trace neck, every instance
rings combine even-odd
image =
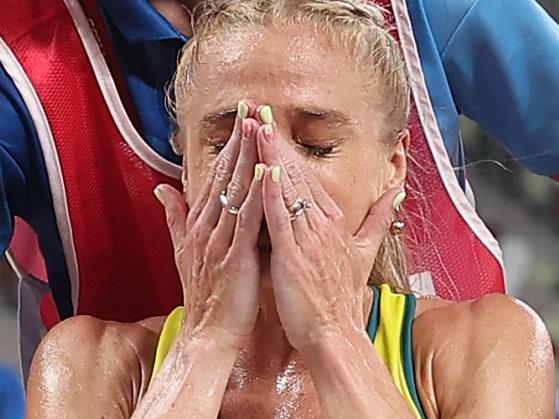
[[[260,308],[252,337],[240,354],[237,364],[237,372],[250,370],[260,376],[276,375],[294,362],[302,365],[302,361],[299,355],[289,342],[285,334],[276,309],[270,274],[266,266],[264,266],[261,282]],[[369,287],[365,287],[363,301],[363,323],[366,327],[372,306],[372,293]]]

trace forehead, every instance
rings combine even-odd
[[[198,113],[213,110],[217,107],[227,107],[242,99],[251,99],[258,103],[268,103],[275,107],[288,106],[322,106],[326,105],[348,112],[357,107],[371,107],[371,94],[364,89],[365,80],[343,47],[332,41],[328,35],[307,26],[294,25],[289,26],[265,28],[259,27],[236,30],[232,33],[211,39],[202,46],[193,79],[194,85],[191,92],[189,112]]]

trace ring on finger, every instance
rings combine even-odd
[[[236,216],[239,212],[239,209],[231,204],[228,196],[226,191],[222,191],[219,196],[219,201],[223,208],[228,214]]]
[[[308,209],[312,208],[312,204],[311,203],[308,199],[300,197],[297,197],[293,204],[289,207],[290,222],[291,221],[292,221],[303,214],[306,209]]]

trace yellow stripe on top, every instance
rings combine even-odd
[[[421,419],[422,417],[415,404],[409,390],[409,384],[406,380],[403,361],[403,328],[406,311],[406,295],[398,294],[393,293],[388,285],[384,284],[379,287],[380,293],[380,310],[379,325],[373,343],[379,355],[384,361],[391,375],[396,386],[405,399],[417,418]]]
[[[156,350],[155,358],[153,366],[152,375],[150,381],[150,386],[153,381],[162,364],[174,341],[179,333],[182,326],[182,322],[184,313],[184,307],[180,306],[174,309],[167,317],[162,327]]]

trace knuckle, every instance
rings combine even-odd
[[[283,193],[281,189],[279,188],[274,188],[270,193],[270,197],[274,200],[284,199],[283,198]]]
[[[276,221],[275,225],[275,229],[280,233],[285,233],[289,231],[291,227],[291,224],[289,220],[287,219],[284,219]]]
[[[216,244],[215,240],[210,240],[210,241],[205,250],[204,254],[206,261],[216,261],[218,258],[219,252],[217,251]],[[219,265],[215,267],[219,269]]]
[[[283,192],[284,200],[285,198],[286,205],[291,206],[294,204],[298,196],[296,189],[292,187],[286,187]]]
[[[332,233],[333,234],[331,225],[325,220],[323,220],[318,222],[315,228],[315,232],[319,239],[323,242],[328,240],[332,237]]]
[[[229,198],[232,198],[236,196],[241,194],[246,188],[239,178],[235,176],[231,180],[228,186],[227,191]]]
[[[285,168],[294,184],[298,184],[301,183],[302,177],[301,171],[298,163],[293,160],[287,158],[284,162]]]
[[[229,167],[228,160],[227,156],[223,156],[216,168],[215,175],[215,179],[219,182],[221,182],[227,179],[229,175]]]
[[[210,233],[209,228],[201,224],[197,224],[192,228],[191,235],[191,240],[194,245],[198,247],[206,246],[208,244]]]
[[[331,212],[329,217],[332,222],[336,227],[341,228],[345,228],[346,224],[346,217],[344,213],[338,208],[334,208]]]
[[[242,260],[236,252],[230,250],[221,263],[220,268],[225,272],[234,272],[240,269],[240,260]]]
[[[237,216],[237,225],[239,230],[248,230],[251,226],[253,222],[253,217],[251,217],[245,212],[247,211],[240,211]]]

